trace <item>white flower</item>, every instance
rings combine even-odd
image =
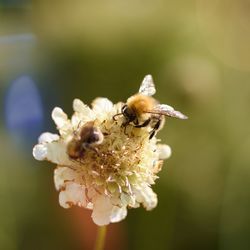
[[[56,107],[52,113],[52,117],[59,131],[59,135],[48,133],[43,133],[39,138],[39,143],[33,149],[33,156],[38,160],[46,160],[58,164],[54,172],[54,180],[56,189],[60,191],[59,198],[59,202],[62,207],[68,208],[74,205],[93,210],[92,215],[93,221],[98,225],[106,225],[112,222],[118,222],[122,220],[126,217],[128,207],[136,208],[141,204],[148,210],[153,209],[157,204],[157,196],[151,188],[157,178],[156,174],[160,171],[164,159],[168,158],[171,153],[170,147],[166,145],[158,144],[155,136],[149,141],[149,134],[150,128],[136,128],[128,124],[125,134],[123,124],[123,115],[116,121],[113,120],[113,116],[120,112],[122,104],[120,103],[113,105],[112,102],[105,98],[97,98],[92,104],[92,109],[82,103],[79,99],[75,99],[73,104],[74,113],[70,120],[61,108]],[[87,149],[80,161],[68,156],[67,146],[74,136],[76,131],[85,124],[91,121],[103,133],[104,137],[103,142],[95,146],[95,150]]]

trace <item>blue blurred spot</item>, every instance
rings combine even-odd
[[[13,81],[6,94],[5,103],[5,117],[6,125],[14,142],[22,146],[25,145],[29,146],[35,143],[39,134],[41,133],[43,126],[43,111],[41,99],[37,88],[34,82],[31,77],[27,76],[21,76]]]

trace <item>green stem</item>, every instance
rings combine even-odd
[[[96,240],[95,247],[94,249],[97,250],[103,250],[104,248],[105,241],[106,231],[106,226],[100,226],[102,227],[98,227],[97,236]]]

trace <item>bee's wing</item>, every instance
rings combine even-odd
[[[182,119],[188,119],[188,117],[183,114],[179,111],[177,111],[172,107],[168,105],[164,104],[158,104],[160,105],[156,105],[152,111],[150,113],[160,114],[168,116],[177,118]]]
[[[153,80],[152,76],[150,75],[146,75],[143,80],[140,87],[139,92],[141,94],[147,96],[151,96],[155,94],[156,92],[155,86]]]

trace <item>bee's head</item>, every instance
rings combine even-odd
[[[129,105],[125,104],[122,108],[122,113],[126,119],[130,122],[134,121],[136,119],[136,115],[132,109],[127,106]]]
[[[101,130],[95,127],[92,127],[92,130],[91,130],[86,138],[86,141],[84,142],[91,144],[100,144],[103,140],[103,135],[101,131],[99,131]]]

